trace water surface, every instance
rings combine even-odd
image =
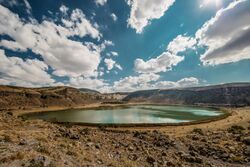
[[[85,123],[86,124],[151,124],[174,123],[183,123],[188,122],[201,121],[217,117],[223,114],[223,112],[213,109],[192,107],[178,106],[151,105],[133,105],[135,106],[117,107],[112,107],[89,109],[79,109],[58,111],[54,111],[28,114],[23,116],[27,119],[40,119],[49,121],[60,122]]]

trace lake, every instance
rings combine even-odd
[[[223,112],[218,110],[206,108],[195,107],[177,106],[155,105],[135,105],[131,106],[109,107],[94,108],[92,109],[77,109],[57,111],[42,112],[36,113],[29,113],[22,116],[26,119],[40,119],[48,121],[57,122],[69,122],[73,123],[94,124],[162,124],[169,123],[174,124],[191,122],[208,120],[215,118],[224,114]]]

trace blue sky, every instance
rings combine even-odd
[[[146,89],[185,87],[203,85],[250,81],[250,0],[244,0],[157,0],[97,0],[73,1],[59,0],[55,1],[47,0],[40,1],[26,0],[0,0],[0,84],[33,87],[62,85],[95,89],[103,92],[124,91],[132,91]]]

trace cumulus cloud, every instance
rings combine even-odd
[[[123,70],[123,69],[120,64],[115,64],[115,67],[119,69],[119,70]]]
[[[165,72],[171,70],[173,66],[175,66],[185,58],[183,57],[172,54],[168,52],[163,52],[161,55],[155,58],[153,58],[147,61],[145,61],[141,59],[136,59],[134,63],[135,69],[136,72],[143,73],[154,73]]]
[[[196,43],[197,43],[195,38],[185,36],[181,35],[178,35],[177,37],[170,42],[167,48],[168,51],[174,54],[178,54],[180,52],[186,51],[188,49],[194,47]]]
[[[157,89],[164,89],[175,88],[186,87],[195,86],[199,84],[199,80],[197,78],[191,77],[187,77],[189,78],[184,78],[179,80],[175,82],[171,81],[161,81],[157,82],[151,86],[154,88]]]
[[[153,58],[147,61],[145,61],[141,59],[136,59],[134,63],[135,69],[136,72],[143,73],[155,73],[164,72],[172,70],[172,67],[177,65],[179,63],[184,60],[184,56],[179,56],[178,54],[187,50],[188,49],[194,48],[197,42],[195,38],[185,36],[181,35],[179,35],[171,41],[168,45],[166,49],[162,54],[155,58]]]
[[[65,15],[67,15],[67,11],[70,9],[64,5],[60,5],[62,6],[58,9]]]
[[[3,4],[11,7],[16,6],[22,7],[30,16],[31,14],[32,8],[29,2],[27,1],[29,0],[0,0],[0,4]]]
[[[14,51],[18,51],[23,52],[27,51],[27,48],[23,47],[20,43],[14,41],[4,40],[4,39],[0,41],[0,46],[2,46],[6,48]]]
[[[6,41],[1,41],[1,46],[3,46],[16,51],[18,49],[22,50],[31,49],[35,53],[42,56],[44,62],[50,66],[53,70],[53,74],[59,76],[63,76],[76,77],[82,75],[87,76],[91,76],[96,73],[96,71],[100,62],[100,50],[98,46],[90,48],[78,41],[75,41],[68,38],[74,36],[83,37],[87,35],[93,38],[98,40],[101,36],[98,30],[87,20],[85,16],[80,9],[73,10],[68,21],[72,23],[71,25],[65,25],[55,24],[54,22],[46,20],[42,21],[40,24],[36,21],[30,22],[25,22],[20,19],[19,16],[13,13],[8,9],[0,5],[0,35],[7,35],[16,42]]]
[[[29,14],[31,14],[32,8],[28,1],[29,0],[24,0],[24,3],[26,7],[26,12]]]
[[[119,70],[123,70],[122,69],[121,65],[120,65],[113,60],[109,58],[105,58],[104,61],[105,65],[106,64],[108,71],[112,70],[114,67],[118,68]]]
[[[131,6],[130,16],[128,20],[128,25],[136,30],[136,33],[142,33],[143,29],[148,25],[149,25],[151,20],[161,18],[164,14],[175,1],[176,0],[127,0],[128,5]]]
[[[106,58],[105,60],[104,58],[104,62],[106,65],[108,70],[114,69],[113,68],[115,64],[115,61],[111,59]]]
[[[103,44],[107,46],[114,46],[114,43],[112,41],[108,40],[104,40],[104,43]]]
[[[118,81],[115,81],[112,89],[115,89],[112,91],[132,91],[140,89],[144,89],[148,88],[148,84],[151,82],[156,81],[160,78],[160,76],[156,74],[151,73],[149,74],[141,74],[137,76],[130,76],[123,78]]]
[[[55,80],[51,78],[51,76],[47,73],[48,67],[44,62],[36,59],[27,59],[24,61],[23,59],[16,57],[7,57],[5,54],[4,50],[0,50],[0,83],[3,84],[25,86],[39,86],[50,85],[55,84]]]
[[[111,51],[111,55],[114,56],[118,56],[118,53],[113,51]]]
[[[95,0],[96,5],[98,5],[102,6],[106,4],[107,2],[107,0]]]
[[[249,1],[245,0],[239,0],[233,2],[227,7],[218,11],[215,16],[204,24],[201,29],[197,30],[196,37],[199,41],[199,46],[209,48],[205,52],[201,57],[201,60],[204,65],[215,65],[239,61],[245,59],[250,59],[250,19],[249,21],[250,15],[250,5]]]
[[[113,12],[111,15],[111,18],[114,20],[112,21],[117,21],[118,18],[117,17]]]
[[[10,6],[14,6],[18,5],[18,1],[16,0],[0,0],[0,4],[8,4]]]
[[[104,86],[107,84],[103,81],[103,80],[95,78],[86,78],[82,76],[78,77],[71,77],[69,81],[69,86],[71,86],[79,88],[84,88],[95,89],[99,89]]]
[[[124,92],[131,91],[143,90],[150,89],[162,89],[177,88],[186,87],[195,86],[199,84],[199,80],[198,79],[194,77],[190,77],[184,78],[174,82],[175,81],[157,81],[160,79],[160,75],[152,73],[148,73],[146,74],[142,74],[135,76],[130,76],[126,77],[114,82],[113,86],[106,86],[104,90],[110,92],[116,92],[120,91]]]

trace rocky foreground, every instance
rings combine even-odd
[[[151,128],[145,129],[141,128],[137,129],[129,128],[125,129],[119,128],[109,128],[105,127],[93,128],[75,125],[55,124],[39,120],[23,120],[17,117],[11,112],[0,112],[0,167],[14,166],[35,167],[45,166],[49,167],[58,166],[119,166],[123,167],[130,166],[175,166],[179,167],[194,166],[206,166],[210,167],[225,166],[233,167],[242,166],[250,166],[250,139],[249,122],[243,126],[232,125],[225,129],[214,130],[203,128],[194,128],[183,135],[176,136],[161,128]]]

